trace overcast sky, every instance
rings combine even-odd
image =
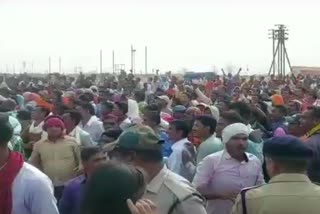
[[[24,0],[0,0],[0,71],[4,72],[8,68],[11,72],[14,66],[17,73],[22,67],[22,61],[26,62],[28,69],[33,65],[34,71],[41,71],[48,70],[48,57],[52,58],[52,71],[58,71],[58,60],[61,55],[63,71],[72,71],[75,66],[81,66],[85,70],[92,70],[99,69],[99,50],[103,49],[103,68],[110,71],[112,66],[112,50],[115,51],[115,64],[125,64],[128,70],[130,66],[130,44],[136,49],[136,71],[144,70],[144,47],[148,45],[148,67],[150,72],[152,68],[159,68],[163,70],[177,70],[184,67],[199,70],[215,66],[219,68],[228,66],[248,68],[251,73],[267,72],[272,61],[272,44],[268,37],[268,30],[276,24],[287,24],[290,33],[287,45],[289,56],[293,65],[320,66],[320,30],[318,26],[320,18],[320,3],[311,0],[297,1],[282,1],[270,0],[266,1],[252,0],[231,1],[223,0],[188,0],[106,0],[102,1],[94,0],[83,1],[77,0]]]

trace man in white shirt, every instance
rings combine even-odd
[[[132,125],[132,123],[128,116],[129,107],[127,102],[115,102],[113,112],[113,114],[117,116],[118,122],[118,126],[119,124],[120,129],[124,131],[125,130]],[[138,112],[138,107],[136,103],[136,109]],[[131,101],[133,101],[132,99]]]
[[[195,168],[190,168],[185,164],[183,160],[183,156],[189,156],[189,158],[187,159],[195,160],[196,153],[193,145],[187,138],[190,131],[190,128],[187,122],[182,120],[175,120],[170,123],[168,131],[169,139],[173,141],[174,142],[171,148],[172,148],[172,152],[168,158],[167,161],[167,165],[170,170],[180,175],[190,181],[192,181],[195,172]]]
[[[85,131],[90,134],[91,138],[94,142],[98,142],[101,136],[104,131],[103,124],[95,115],[95,111],[93,107],[90,103],[84,103],[77,107],[77,110],[80,112],[82,119],[79,125],[79,127]]]
[[[93,146],[95,143],[92,141],[89,133],[81,129],[78,125],[80,123],[81,119],[81,114],[77,111],[73,111],[71,110],[63,114],[63,118],[66,128],[66,134],[70,136],[75,138],[79,146],[84,147]]]
[[[23,156],[19,153],[8,150],[8,143],[13,134],[13,130],[6,115],[0,115],[0,130],[3,132],[0,136],[0,210],[1,214],[59,214],[58,210],[56,206],[56,201],[53,194],[53,187],[49,178],[39,170],[29,164],[24,162]]]

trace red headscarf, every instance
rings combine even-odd
[[[23,157],[20,153],[14,152],[10,152],[10,154],[8,160],[6,164],[2,170],[0,170],[0,213],[3,214],[11,214],[12,208],[12,185],[15,179],[23,165],[24,161]]]
[[[63,130],[65,129],[65,125],[63,119],[62,119],[58,116],[49,116],[45,121],[43,128],[46,132],[47,128],[54,127],[58,127],[62,129]]]

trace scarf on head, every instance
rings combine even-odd
[[[20,153],[16,152],[10,152],[10,154],[7,162],[4,167],[0,170],[0,213],[3,214],[11,214],[12,208],[12,185],[15,179],[23,165],[24,161],[23,157]]]
[[[222,141],[224,144],[229,142],[231,138],[235,136],[236,135],[240,134],[244,134],[248,136],[249,136],[249,129],[245,124],[239,123],[236,123],[229,125],[222,130]]]

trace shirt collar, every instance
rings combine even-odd
[[[148,191],[156,194],[157,193],[158,193],[161,187],[164,182],[165,179],[168,174],[169,171],[166,166],[163,166],[163,167],[159,173],[148,183],[146,188],[147,190]]]
[[[94,121],[96,121],[96,117],[95,116],[91,116],[91,117],[85,126],[91,126]]]
[[[78,130],[78,129],[77,125],[68,135],[72,137],[75,137]]]
[[[223,155],[224,159],[229,160],[234,158],[232,157],[231,156],[231,155],[225,150],[223,153]],[[245,153],[245,160],[241,162],[241,164],[245,164],[245,163],[249,162],[250,158],[250,155],[247,153]]]
[[[189,142],[187,138],[184,138],[176,142],[172,145],[172,149],[176,148],[181,146],[187,142]]]
[[[204,141],[203,142],[203,143],[208,141],[212,141],[215,140],[216,136],[215,138],[216,135],[214,134],[212,135]]]
[[[297,173],[281,173],[281,174],[274,176],[269,182],[269,183],[286,182],[311,182],[309,178],[306,175]]]

